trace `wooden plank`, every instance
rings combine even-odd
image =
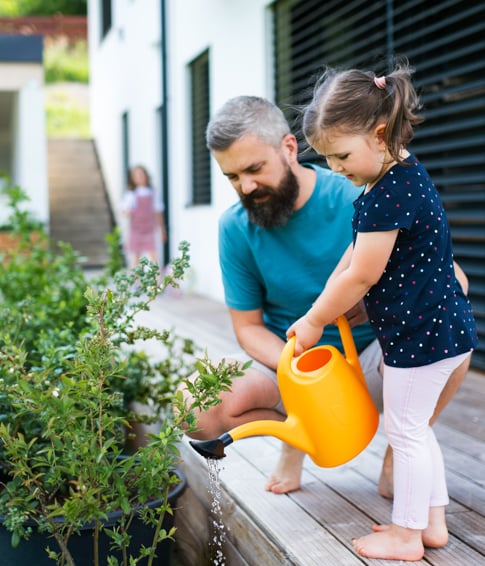
[[[384,451],[387,444],[386,440],[383,434],[378,433],[373,441],[365,451],[366,458],[359,458],[356,462],[354,466],[357,472],[371,481],[375,486],[376,492],[381,470]],[[462,505],[453,500],[451,500],[446,512],[458,512],[467,510]]]
[[[278,514],[278,501],[284,499],[292,499],[338,539],[345,541],[350,550],[352,533],[359,535],[354,529],[359,523],[356,517],[363,516],[360,522],[364,527],[364,532],[368,532],[370,521],[386,522],[390,512],[390,502],[376,495],[376,485],[370,481],[364,489],[361,476],[355,471],[361,467],[361,463],[348,464],[337,469],[327,469],[319,468],[309,461],[305,466],[304,482],[303,489],[288,496],[273,496],[274,504],[274,513]],[[482,556],[461,541],[465,536],[472,542],[479,536],[479,550],[483,542],[483,522],[477,522],[469,512],[466,516],[466,525],[456,531],[455,524],[461,522],[450,519],[450,531],[460,535],[462,539],[451,536],[449,544],[443,549],[436,550],[426,549],[425,560],[414,564],[433,564],[441,566],[454,566],[458,564],[480,564]],[[228,461],[235,460],[235,453],[246,455],[253,465],[264,472],[263,477],[273,468],[277,454],[277,447],[261,439],[246,439],[236,443],[228,449]],[[316,552],[316,563],[311,556],[308,563],[302,558],[292,564],[326,564],[320,555],[321,551],[305,545],[306,551],[312,555]],[[245,482],[252,482],[253,478],[246,474],[238,461],[237,466],[230,466],[232,472],[241,474]],[[253,512],[251,501],[247,496],[247,490],[243,490],[244,494],[243,502],[235,502]],[[388,564],[388,562],[358,558],[358,563],[381,564]],[[225,488],[230,490],[232,482],[241,480],[224,477]],[[345,564],[333,555],[329,563]],[[313,529],[312,537],[317,537],[321,534],[318,529]],[[343,499],[336,495],[340,493],[344,495]],[[262,529],[267,529],[265,520]],[[248,544],[253,542],[251,536]],[[325,482],[322,486],[322,475]],[[267,562],[253,562],[262,564]]]
[[[323,526],[318,523],[303,509],[287,496],[278,496],[264,490],[265,477],[259,469],[242,457],[234,450],[224,462],[224,468],[221,472],[221,479],[225,493],[234,501],[236,509],[242,510],[251,521],[250,529],[257,528],[263,535],[263,541],[254,540],[254,532],[246,533],[247,524],[234,540],[232,535],[234,524],[227,512],[224,518],[229,527],[228,536],[250,564],[278,565],[282,564],[332,566],[338,564],[343,566],[361,564],[361,560],[337,541]],[[268,543],[272,543],[272,549],[265,548]],[[240,537],[244,537],[244,544],[241,544]],[[261,541],[265,546],[260,546]]]
[[[267,537],[265,531],[261,527],[260,521],[247,514],[243,506],[239,505],[227,488],[226,482],[222,478],[221,485],[221,508],[223,512],[225,526],[228,539],[238,552],[250,565],[257,564],[262,564],[270,566],[276,566],[284,564],[293,564],[286,558],[286,552],[275,545],[272,539]],[[187,443],[182,443],[181,450],[184,461],[182,466],[187,476],[189,485],[202,503],[208,516],[210,515],[211,499],[208,488],[208,473],[206,465]]]
[[[338,468],[328,469],[318,467],[308,459],[305,463],[305,469],[314,478],[318,479],[337,492],[347,501],[351,503],[368,517],[364,532],[369,532],[371,522],[384,523],[389,522],[391,510],[391,502],[377,495],[376,484],[380,470],[381,458],[376,458],[372,452],[366,450],[351,462]],[[476,550],[482,553],[485,536],[485,518],[474,513],[464,511],[462,506],[452,502],[450,506],[456,512],[447,515],[451,536],[448,544],[445,548],[437,550],[426,549],[425,559],[440,566],[460,564],[479,564],[481,559]],[[313,514],[322,512],[328,500],[321,502],[314,496],[307,501],[301,497],[309,487],[315,485],[307,474],[303,476],[303,489],[289,496],[301,500],[307,511]],[[326,527],[338,538],[348,536],[345,528],[340,533],[340,525],[343,521],[340,516],[342,507],[337,507],[334,513],[320,520],[330,521]],[[366,480],[362,482],[362,472],[367,463],[367,469],[373,470],[373,481]],[[462,525],[456,530],[456,526],[461,524],[456,517],[464,517],[470,528],[468,529]],[[269,440],[276,445],[279,441]],[[477,493],[480,498],[483,489]],[[468,494],[470,486],[464,490]],[[263,464],[265,460],[260,460],[259,465]],[[378,437],[374,440],[386,440]],[[316,506],[314,511],[313,506],[316,501]],[[269,454],[267,448],[264,453]],[[266,471],[270,471],[269,466]]]
[[[320,479],[333,489],[335,489],[358,508],[365,512],[374,521],[380,523],[389,521],[391,503],[376,495],[376,484],[380,472],[381,456],[377,457],[372,451],[379,442],[385,447],[385,439],[380,433],[370,445],[370,449],[365,451],[351,462],[338,468],[328,469],[320,468],[308,460],[305,464],[305,470],[310,472],[312,476]],[[453,549],[450,564],[480,563],[480,559],[472,549],[468,549],[465,545],[460,545],[460,540],[483,553],[483,542],[485,538],[485,518],[475,513],[469,512],[461,505],[452,501],[447,511],[447,518],[451,535],[445,554],[444,549],[436,550],[432,552],[428,549],[425,558],[440,564],[448,559],[448,552]],[[370,493],[367,486],[363,489],[358,476],[370,471],[371,487]],[[474,499],[477,495],[480,500],[483,490],[476,492],[469,485],[463,491],[471,494],[469,499]],[[311,482],[305,474],[303,480],[303,490],[307,488],[305,480]],[[457,517],[462,517],[465,521],[465,525],[461,524]],[[277,441],[271,439],[269,442],[276,445]],[[311,511],[311,506],[307,503],[307,510]],[[359,490],[354,489],[356,485],[361,485]],[[297,492],[290,497],[298,497]],[[459,486],[462,482],[453,482]],[[479,562],[472,562],[471,557]]]
[[[449,427],[465,433],[472,438],[485,442],[485,414],[483,401],[485,398],[485,376],[475,371],[469,371],[460,388],[451,402],[444,410],[438,422],[448,425]]]
[[[433,427],[438,440],[442,446],[448,446],[463,454],[465,454],[477,460],[483,465],[485,465],[485,441],[479,440],[469,436],[465,433],[442,422],[439,418]]]
[[[376,506],[381,507],[382,516],[388,518],[390,513],[390,502],[377,495],[376,485],[355,473],[349,464],[335,468],[319,468],[308,458],[305,463],[301,489],[287,495],[275,495],[276,498],[290,498],[314,518],[316,522],[351,552],[360,563],[376,565],[389,566],[389,561],[363,558],[353,553],[352,538],[366,534],[370,531],[371,518]],[[264,443],[259,439],[245,439],[244,442],[238,441],[238,451],[243,452],[267,475],[272,469],[279,450],[276,450],[278,442],[272,447],[270,442]],[[426,560],[412,562],[400,561],[401,564],[427,565]]]
[[[177,529],[175,536],[175,549],[176,553],[183,561],[184,566],[198,566],[201,564],[209,564],[209,534],[207,510],[201,503],[190,484],[177,502],[177,510],[175,516],[175,525]]]
[[[451,445],[453,434],[448,434],[438,422],[435,426],[440,432],[440,436],[446,436],[447,440],[440,442],[445,462],[448,488],[450,497],[462,504],[462,505],[485,516],[485,463],[463,452],[468,445],[461,435],[454,440],[455,444],[461,437],[462,443],[459,451]],[[386,443],[384,434],[378,434],[367,449],[375,454],[383,454]],[[475,440],[471,445],[473,450],[483,454],[485,448],[485,444]],[[480,444],[484,446],[482,450],[478,449]]]
[[[485,516],[485,462],[481,462],[456,449],[445,444],[441,443],[442,450],[445,461],[448,488],[451,501],[447,509],[448,513],[470,509]],[[380,467],[385,447],[387,443],[384,435],[380,431],[364,453],[370,452],[377,458],[373,461],[358,460],[361,472],[377,483],[380,472]],[[462,447],[467,445],[463,443]]]
[[[210,302],[196,295],[178,297],[167,291],[155,300],[151,306],[150,311],[139,313],[137,320],[149,327],[170,330],[174,330],[176,334],[192,339],[202,352],[207,349],[210,357],[218,358],[239,350],[231,325],[228,312],[224,305]]]

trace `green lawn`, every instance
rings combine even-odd
[[[69,137],[74,138],[90,138],[89,95],[89,73],[87,45],[85,41],[80,41],[74,44],[69,44],[65,38],[54,41],[46,41],[44,47],[44,71],[46,99],[45,105],[46,115],[46,131],[49,138]]]
[[[45,106],[46,114],[46,129],[47,137],[52,138],[60,137],[81,138],[85,139],[91,137],[90,124],[89,104],[86,95],[82,93],[88,89],[88,86],[77,83],[60,83],[46,86],[46,102]]]

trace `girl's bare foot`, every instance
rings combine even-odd
[[[446,545],[449,537],[446,523],[445,510],[445,506],[440,506],[438,507],[430,507],[428,527],[423,532],[422,538],[424,546],[435,548],[438,548]]]
[[[282,449],[279,461],[275,469],[269,476],[265,486],[265,489],[276,494],[283,494],[298,490],[301,484],[301,475],[304,456],[305,454],[299,450],[284,443]]]
[[[424,554],[424,547],[422,541],[422,530],[409,529],[392,524],[390,525],[382,525],[383,528],[369,535],[356,539],[352,541],[356,552],[362,556],[372,558],[395,560],[416,561],[421,560]]]
[[[393,499],[393,454],[392,449],[390,445],[388,445],[385,453],[382,466],[381,473],[378,484],[378,492],[381,496],[389,499]]]
[[[449,537],[445,515],[445,508],[441,506],[439,507],[431,507],[429,511],[429,520],[428,527],[422,531],[422,542],[425,547],[439,548],[446,545]],[[379,525],[373,524],[372,528],[374,532],[382,532],[390,529],[391,525]]]

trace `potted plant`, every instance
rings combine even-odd
[[[160,332],[137,324],[137,313],[148,309],[152,300],[169,286],[177,286],[189,263],[188,244],[182,241],[179,258],[173,260],[171,272],[159,284],[157,266],[146,261],[132,271],[119,270],[87,283],[72,248],[64,244],[52,245],[43,231],[34,243],[19,227],[19,234],[30,253],[12,253],[0,277],[0,532],[10,539],[12,550],[2,544],[2,561],[17,564],[46,563],[94,565],[170,564],[170,556],[161,558],[162,546],[174,536],[172,496],[184,481],[177,472],[178,444],[185,430],[193,427],[192,409],[213,406],[221,391],[229,388],[232,377],[240,375],[239,365],[223,362],[214,367],[206,357],[195,358],[193,344],[166,331]],[[146,421],[161,418],[160,431],[128,452],[126,442],[131,420]],[[164,355],[153,362],[139,347],[147,340],[157,340]],[[184,380],[194,396],[193,405],[187,407],[175,387]],[[136,415],[129,407],[134,399],[150,406],[150,414]],[[186,379],[196,366],[199,376],[193,384]],[[12,203],[15,226],[19,199]],[[148,526],[148,536],[138,532]],[[40,540],[42,550],[32,546]]]

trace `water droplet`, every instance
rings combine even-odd
[[[207,459],[209,478],[209,493],[211,497],[211,519],[213,532],[213,536],[210,542],[210,555],[213,556],[213,564],[217,566],[226,566],[225,557],[222,550],[226,537],[226,528],[223,521],[223,516],[221,506],[221,487],[219,473],[220,475],[220,461],[215,459]]]

